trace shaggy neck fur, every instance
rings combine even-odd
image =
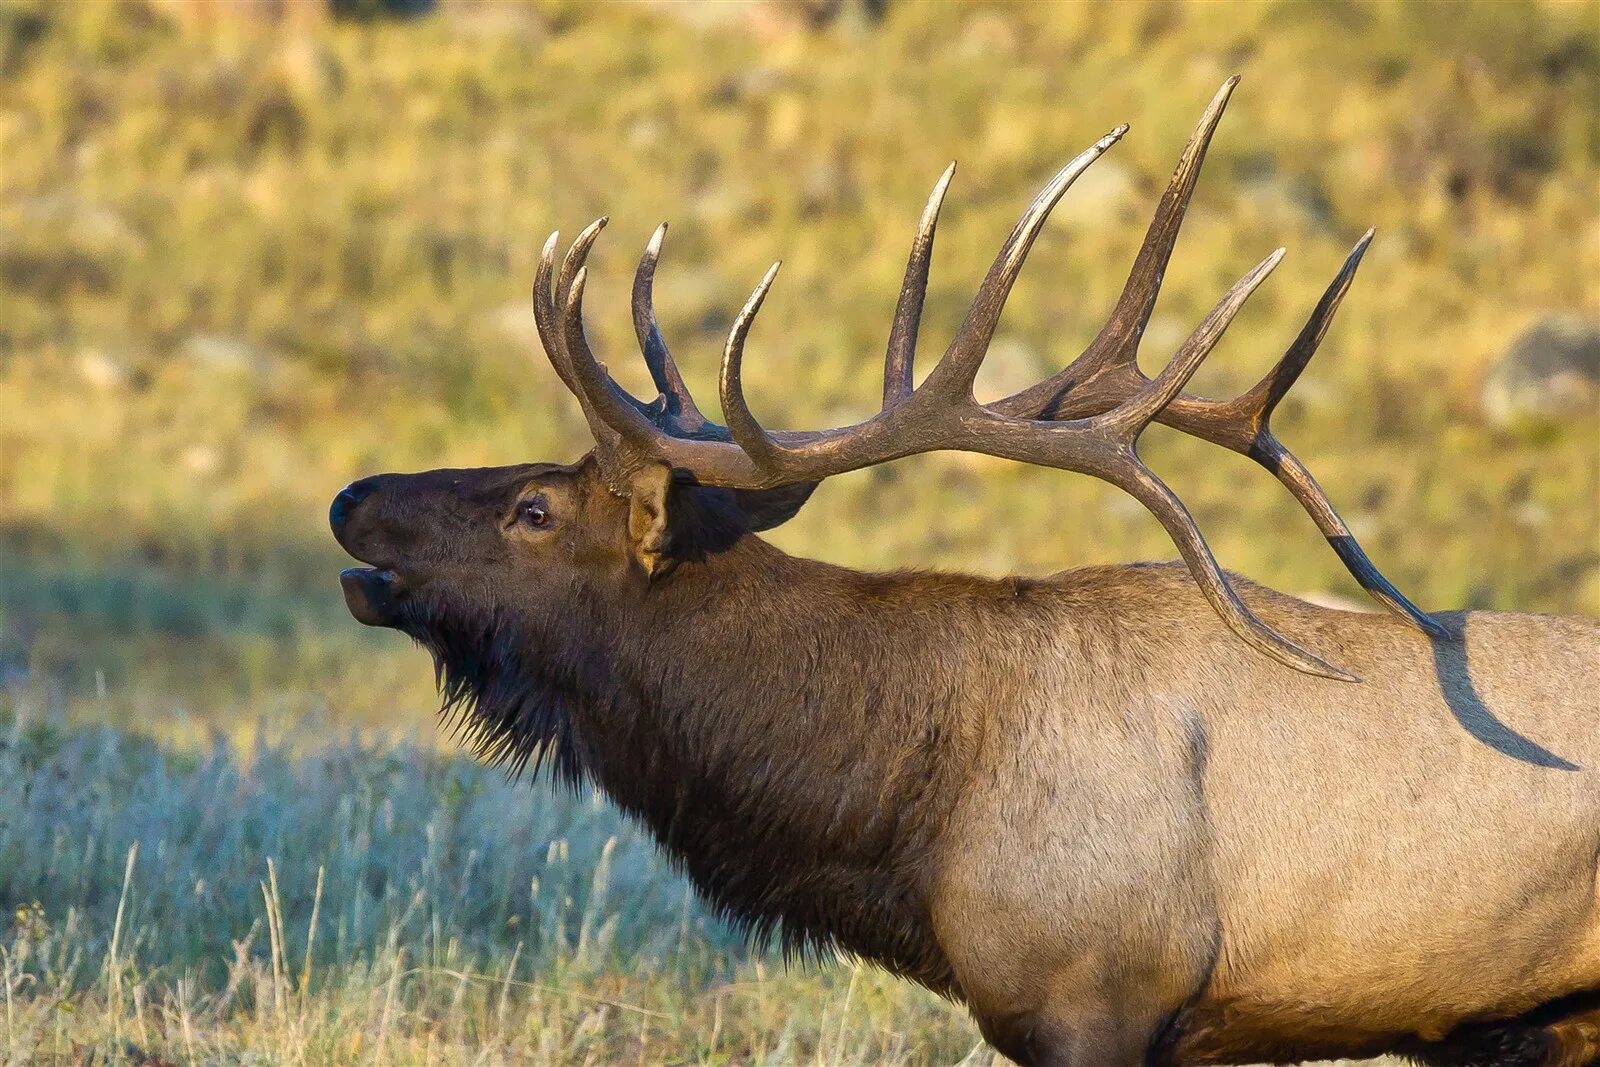
[[[698,516],[697,539],[671,573],[626,598],[575,588],[565,603],[587,605],[585,612],[539,619],[505,605],[489,618],[471,620],[450,602],[431,604],[410,630],[435,652],[447,709],[484,754],[518,767],[547,758],[569,783],[588,778],[646,824],[719,911],[757,937],[801,953],[834,947],[875,959],[938,990],[950,990],[950,973],[930,931],[926,903],[931,853],[983,737],[980,716],[967,704],[967,682],[992,643],[974,639],[989,626],[973,602],[1015,603],[1017,585],[932,575],[866,575],[788,556],[752,536],[724,527],[712,508]],[[938,648],[941,669],[931,672],[926,657]]]

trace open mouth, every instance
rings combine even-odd
[[[400,604],[404,591],[400,578],[391,568],[353,567],[341,571],[340,580],[348,610],[357,621],[369,626],[390,627],[396,625],[400,614]]]

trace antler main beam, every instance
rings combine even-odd
[[[662,338],[653,313],[652,284],[665,227],[656,230],[641,261],[633,289],[633,323],[659,396],[647,405],[621,389],[592,354],[581,323],[587,258],[604,218],[581,233],[555,273],[555,236],[544,247],[533,291],[540,336],[561,380],[578,396],[597,442],[597,454],[612,488],[624,493],[633,471],[646,462],[663,462],[697,483],[752,491],[810,484],[829,476],[932,450],[965,450],[1083,473],[1111,482],[1139,500],[1167,529],[1207,599],[1225,622],[1250,646],[1301,672],[1348,681],[1353,677],[1268,627],[1240,600],[1180,499],[1140,460],[1135,446],[1142,431],[1154,420],[1249,456],[1273,471],[1311,514],[1359,582],[1398,614],[1437,637],[1449,632],[1410,603],[1371,564],[1308,471],[1271,433],[1269,416],[1315,352],[1372,236],[1362,238],[1285,357],[1259,384],[1229,402],[1198,398],[1181,392],[1244,303],[1283,257],[1280,248],[1229,289],[1154,380],[1140,372],[1135,358],[1207,147],[1238,78],[1232,78],[1218,91],[1185,149],[1111,317],[1085,352],[1050,379],[990,405],[977,403],[972,386],[1016,278],[1049,213],[1076,178],[1127,131],[1120,125],[1061,169],[1030,204],[997,255],[947,350],[921,384],[914,385],[914,356],[938,217],[955,166],[943,173],[928,200],[910,255],[887,346],[881,411],[857,425],[817,431],[767,431],[751,413],[741,387],[745,341],[779,268],[772,266],[734,322],[724,353],[718,387],[727,426],[711,423],[698,411]]]
[[[1270,416],[1314,355],[1350,285],[1375,232],[1370,228],[1356,244],[1286,354],[1253,388],[1226,402],[1180,394],[1156,421],[1247,456],[1273,473],[1309,514],[1351,574],[1366,591],[1394,613],[1434,638],[1447,639],[1453,632],[1412,603],[1376,568],[1306,466],[1281,443],[1270,428]],[[1186,146],[1145,237],[1115,310],[1095,340],[1079,357],[1050,378],[990,405],[1005,414],[1034,419],[1070,419],[1090,416],[1121,402],[1148,381],[1137,365],[1137,346],[1149,319],[1209,144],[1239,77],[1230,77],[1216,94]]]

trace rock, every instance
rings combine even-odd
[[[132,257],[141,253],[146,243],[122,215],[110,207],[64,193],[58,193],[26,199],[17,204],[18,214],[24,222],[52,234],[56,242],[97,254],[112,256]]]
[[[1600,408],[1600,325],[1573,312],[1547,315],[1522,334],[1487,375],[1481,394],[1483,408],[1491,420],[1501,425],[1523,419],[1595,414]]]
[[[290,37],[280,48],[276,57],[277,71],[281,80],[296,98],[302,101],[317,101],[337,95],[344,85],[344,70],[331,50],[324,45],[308,37]]]
[[[215,473],[221,465],[221,457],[217,450],[209,445],[196,443],[191,445],[184,450],[179,460],[188,472],[198,475],[207,475]]]
[[[209,334],[196,334],[188,338],[183,345],[182,352],[185,357],[197,363],[223,371],[257,373],[269,369],[269,359],[265,354],[244,340],[228,336]]]
[[[86,383],[100,390],[113,390],[126,384],[128,377],[126,369],[121,362],[110,355],[97,349],[87,349],[78,356],[77,368],[80,375]]]

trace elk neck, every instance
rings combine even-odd
[[[640,595],[617,604],[597,596],[590,637],[555,654],[528,657],[564,675],[571,760],[625,810],[642,819],[721,913],[756,935],[800,952],[834,946],[881,961],[936,988],[948,988],[949,972],[929,928],[925,897],[940,832],[981,745],[993,691],[993,642],[982,640],[987,621],[965,601],[1008,599],[998,583],[924,574],[869,575],[792,557],[748,534],[682,563]]]

